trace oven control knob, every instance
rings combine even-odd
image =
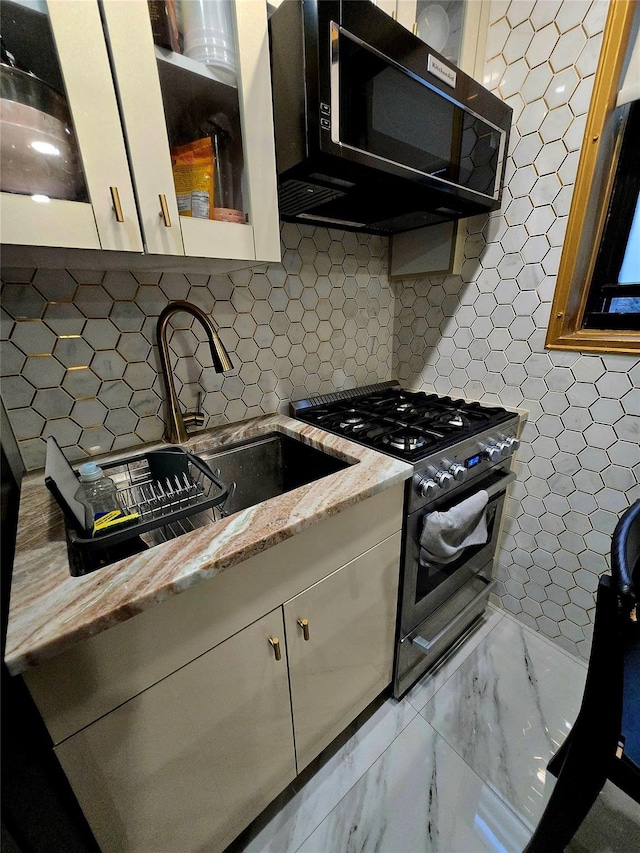
[[[501,452],[500,448],[496,445],[487,445],[483,448],[487,459],[491,462],[495,462],[499,460],[501,456]]]
[[[506,440],[501,440],[496,445],[500,452],[500,457],[504,458],[508,457],[512,451],[510,445]]]
[[[435,480],[417,473],[414,478],[418,493],[421,497],[425,498],[434,496],[438,489],[438,486]]]
[[[508,437],[506,440],[509,446],[511,452],[517,451],[520,446],[520,442],[518,438],[514,437]]]
[[[435,473],[433,478],[439,487],[443,489],[447,489],[450,485],[453,478],[451,474],[443,471],[439,471]]]
[[[461,482],[465,480],[467,475],[467,470],[465,466],[459,463],[453,463],[449,469],[449,472],[452,476],[455,481]]]

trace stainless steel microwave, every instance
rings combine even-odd
[[[494,210],[500,206],[512,112],[511,108],[367,0],[284,0],[270,20],[272,75],[280,213],[283,219],[385,234],[400,232]]]

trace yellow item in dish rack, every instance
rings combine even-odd
[[[138,521],[140,517],[137,511],[126,514],[121,510],[115,510],[101,516],[94,521],[93,528],[93,534],[118,526],[132,523]]]
[[[210,136],[187,144],[173,148],[171,153],[173,174],[179,215],[202,219],[214,219],[214,157]]]

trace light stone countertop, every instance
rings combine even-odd
[[[323,520],[412,476],[413,466],[277,413],[204,432],[192,437],[185,446],[194,452],[216,449],[273,432],[302,437],[305,442],[355,465],[239,512],[152,549],[81,577],[70,576],[61,510],[45,486],[42,471],[26,476],[22,486],[5,655],[5,661],[11,674],[18,674],[84,640],[128,619],[162,601],[224,571]],[[153,449],[149,446],[109,456],[113,460]]]

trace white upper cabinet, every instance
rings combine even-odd
[[[146,249],[149,254],[279,261],[279,229],[266,10],[266,3],[243,0],[231,3],[184,1],[180,4],[184,36],[176,46],[182,53],[155,43],[147,0],[104,0],[103,10],[138,201]],[[226,41],[227,51],[217,55],[208,45],[215,35],[217,42]],[[198,18],[198,10],[211,6],[210,20]],[[218,6],[228,13],[224,21]]]
[[[377,7],[395,19],[397,12],[397,0],[371,0]]]
[[[396,0],[396,20],[466,73],[478,80],[482,71],[490,2],[485,0],[415,0]]]
[[[3,46],[9,55],[3,55],[3,62],[12,61],[15,67],[4,64],[0,67],[0,188],[0,241],[5,244],[32,245],[141,252],[143,248],[129,168],[98,6],[92,2],[66,2],[62,0],[25,4],[3,0]]]
[[[147,0],[87,0],[71,3],[66,0],[49,0],[45,14],[23,9],[21,14],[48,18],[69,108],[71,132],[77,140],[73,186],[57,196],[41,188],[9,181],[9,174],[24,174],[22,163],[10,163],[1,175],[11,191],[2,193],[2,242],[12,244],[120,250],[162,256],[277,262],[280,252],[266,4],[252,0],[229,2],[183,0],[177,5],[183,16],[179,33],[166,18],[153,22]],[[223,26],[224,51],[220,60],[220,30]],[[164,4],[156,3],[154,11],[164,12]],[[45,7],[40,0],[27,4]],[[3,108],[2,131],[7,126]]]

